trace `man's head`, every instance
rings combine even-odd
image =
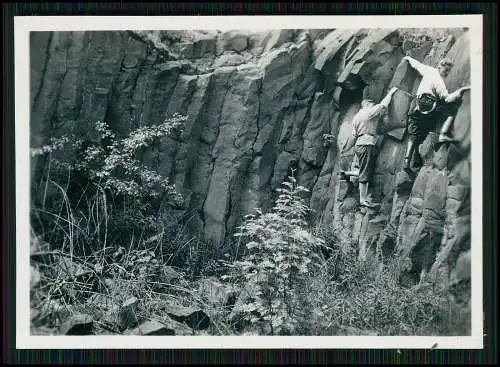
[[[453,66],[453,62],[448,58],[445,58],[441,60],[438,65],[438,70],[440,74],[443,78],[447,77]]]

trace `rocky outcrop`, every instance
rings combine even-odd
[[[414,179],[401,171],[406,140],[405,127],[410,95],[416,91],[418,76],[401,58],[407,54],[432,65],[445,55],[456,64],[445,83],[451,91],[470,82],[469,35],[465,30],[452,30],[443,38],[428,38],[418,42],[403,39],[398,29],[335,30],[277,30],[257,32],[232,31],[122,32],[31,32],[31,113],[32,145],[39,146],[49,137],[72,131],[91,139],[89,126],[99,120],[107,120],[120,137],[140,126],[155,124],[177,112],[189,116],[181,135],[167,138],[144,154],[144,161],[170,179],[184,197],[183,220],[190,230],[200,232],[206,240],[219,244],[227,238],[245,215],[257,207],[266,209],[275,197],[275,190],[293,168],[301,184],[310,190],[309,201],[315,222],[330,227],[344,246],[356,246],[362,259],[377,255],[383,258],[395,253],[401,258],[401,276],[414,284],[425,273],[434,278],[441,274],[461,274],[470,245],[470,95],[466,93],[457,114],[453,134],[460,142],[435,146],[436,135],[431,134],[420,148],[426,162]],[[339,155],[339,148],[350,133],[350,121],[359,108],[362,97],[379,101],[392,86],[400,87],[389,107],[389,119],[383,130],[372,189],[381,205],[379,213],[358,211],[358,191],[355,182],[338,180],[338,170],[350,168],[354,152]]]

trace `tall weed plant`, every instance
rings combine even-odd
[[[283,184],[283,188],[278,189],[279,196],[273,208],[266,214],[257,209],[257,214],[246,216],[244,223],[235,235],[245,246],[247,251],[241,260],[235,261],[232,266],[238,282],[249,292],[249,298],[235,306],[234,312],[240,314],[242,318],[265,334],[276,335],[285,335],[295,332],[305,318],[309,317],[304,292],[310,284],[310,276],[321,267],[323,260],[319,248],[324,244],[323,240],[312,235],[308,229],[306,219],[309,209],[300,195],[308,190],[299,185],[292,174]]]

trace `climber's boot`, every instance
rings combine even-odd
[[[411,161],[416,145],[416,141],[414,137],[410,136],[405,154],[403,169],[407,174],[411,176],[413,175],[413,171],[411,169]]]
[[[450,130],[452,125],[453,125],[455,118],[454,114],[447,117],[447,118],[443,124],[442,128],[441,128],[439,137],[438,141],[440,142],[453,141],[453,140],[449,135]]]
[[[434,145],[434,151],[438,151],[440,147],[444,144],[449,143],[456,143],[459,141],[457,140],[452,138],[446,134],[441,133],[439,136],[438,140]]]
[[[414,167],[417,168],[421,168],[423,165],[423,160],[420,154],[416,151],[414,153]]]
[[[362,201],[360,205],[368,208],[374,209],[380,207],[380,203],[376,203],[369,200]]]
[[[349,179],[349,178],[346,173],[345,171],[341,170],[338,173],[339,180],[341,180],[348,181]]]
[[[454,143],[458,141],[454,139],[449,135],[449,134],[452,124],[454,123],[455,117],[454,115],[449,115],[451,116],[448,116],[443,125],[440,131],[439,138],[438,136],[438,141],[435,145],[435,150],[436,150],[444,143]]]

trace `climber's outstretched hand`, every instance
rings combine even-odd
[[[409,49],[407,52],[406,50],[405,56],[402,58],[401,63],[405,62],[406,61],[410,62],[411,58]]]
[[[464,92],[471,89],[471,86],[468,86],[460,88],[460,93],[462,96]]]

